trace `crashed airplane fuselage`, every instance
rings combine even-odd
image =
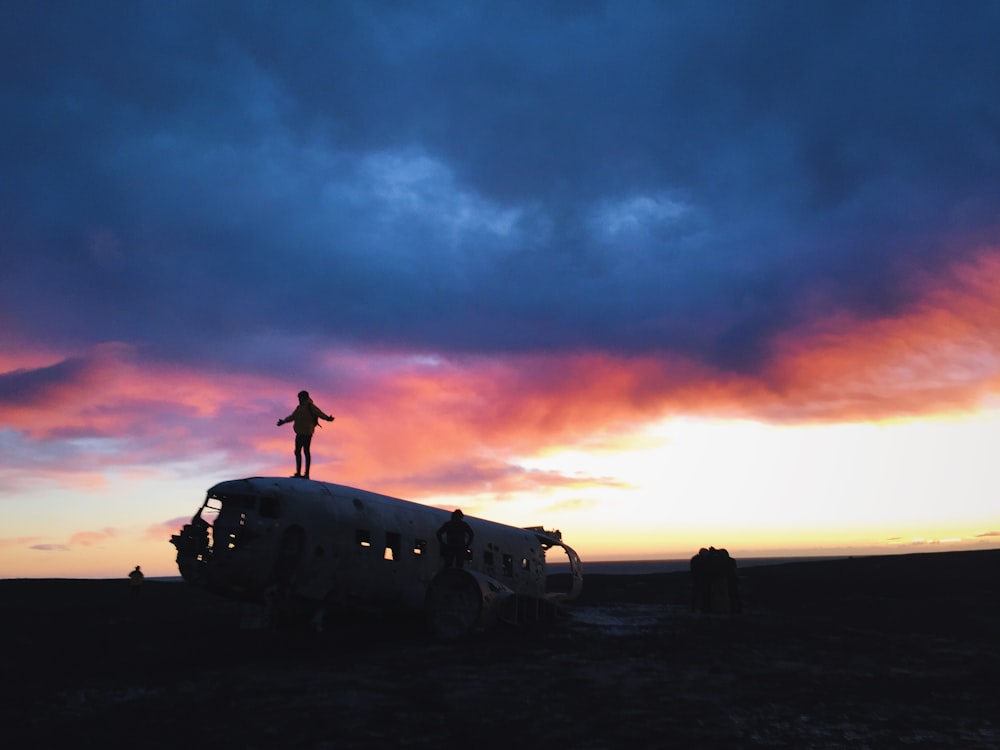
[[[304,479],[256,477],[222,482],[209,489],[202,507],[173,539],[180,573],[187,582],[229,598],[262,605],[272,617],[318,614],[346,607],[423,612],[433,632],[440,637],[456,637],[499,620],[518,623],[547,618],[556,613],[558,603],[578,597],[583,584],[579,556],[561,540],[561,533],[540,528],[519,528],[472,517],[465,518],[475,534],[462,568],[445,568],[435,533],[450,516],[448,511],[345,486]],[[570,583],[566,591],[546,591],[546,549],[562,547],[570,564]]]

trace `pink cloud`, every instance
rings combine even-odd
[[[190,371],[180,366],[144,360],[135,347],[115,342],[93,346],[85,355],[69,357],[48,366],[47,370],[21,371],[20,397],[0,400],[0,419],[34,439],[162,435],[167,438],[182,436],[192,420],[216,417],[220,409],[236,407],[231,394],[257,391],[264,380],[250,376],[228,375],[224,379],[214,374]]]
[[[117,530],[109,527],[98,531],[82,531],[74,533],[69,540],[69,546],[78,545],[88,547],[98,545],[110,539],[115,538],[118,534]]]
[[[192,516],[184,516],[162,522],[148,527],[143,534],[142,538],[147,541],[162,541],[169,540],[171,536],[178,533],[184,525],[190,522]]]
[[[4,538],[0,539],[0,549],[7,548],[11,548],[29,546],[41,537],[34,536],[32,537],[20,537]]]

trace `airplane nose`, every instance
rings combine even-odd
[[[207,558],[209,543],[206,525],[190,523],[185,525],[179,534],[173,535],[170,540],[177,550],[176,563],[183,578],[190,583],[200,583],[202,576],[203,561]]]

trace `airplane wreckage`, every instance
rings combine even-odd
[[[537,527],[518,528],[478,518],[464,517],[475,534],[461,567],[445,567],[435,534],[451,514],[447,511],[351,487],[300,478],[255,477],[221,482],[209,489],[202,507],[170,542],[177,548],[177,563],[184,581],[222,596],[257,606],[271,624],[314,618],[316,622],[337,609],[422,613],[434,637],[444,640],[454,639],[499,622],[523,624],[554,619],[562,603],[576,598],[582,590],[582,564],[576,552],[561,541],[561,533]],[[547,591],[546,550],[560,546],[571,564],[568,591]]]

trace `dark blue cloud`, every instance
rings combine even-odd
[[[88,377],[92,364],[84,358],[74,357],[55,364],[33,369],[17,370],[0,374],[0,405],[24,405],[37,406],[49,394],[51,389],[67,383],[72,384]]]
[[[0,111],[6,136],[0,144],[0,255],[6,276],[0,315],[17,337],[60,344],[126,340],[181,359],[223,360],[263,337],[299,335],[314,344],[489,352],[596,348],[680,352],[731,369],[752,369],[767,359],[772,337],[800,321],[798,301],[820,287],[828,304],[871,316],[892,314],[911,302],[904,269],[934,270],[997,238],[1000,60],[994,50],[1000,7],[989,3],[559,3],[509,5],[342,3],[306,8],[242,2],[128,5],[20,4],[4,8],[0,30]],[[276,367],[264,351],[252,367]]]

